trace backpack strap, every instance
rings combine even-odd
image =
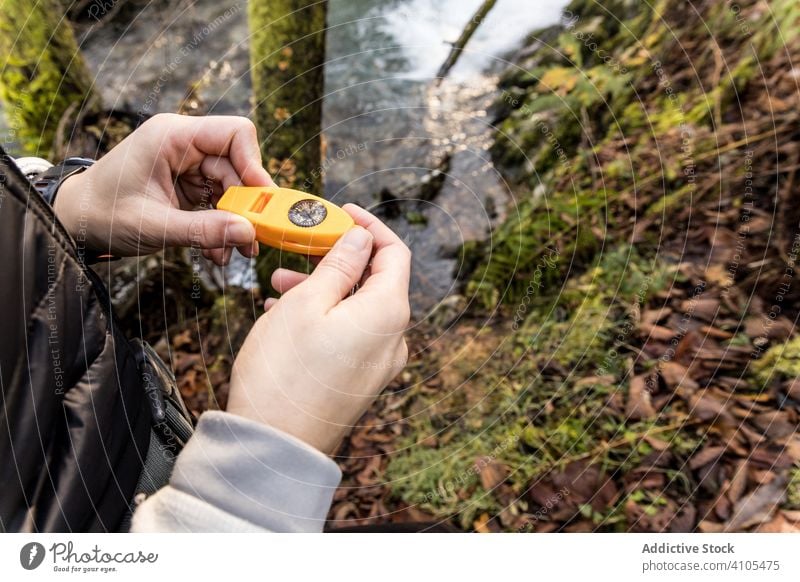
[[[132,515],[139,503],[158,490],[168,484],[176,458],[194,432],[196,419],[188,410],[179,391],[174,374],[148,343],[135,338],[132,343],[137,354],[145,391],[151,407],[152,421],[150,444],[140,478],[133,496],[131,507],[120,527],[121,531],[129,531]]]

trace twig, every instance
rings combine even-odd
[[[59,120],[56,130],[52,151],[54,159],[60,159],[65,157],[70,143],[71,143],[75,128],[79,126],[84,115],[83,111],[78,113],[71,128],[69,137],[66,136],[68,126],[72,120],[74,114],[80,103],[74,100],[66,109]]]
[[[496,3],[496,0],[484,0],[481,6],[465,27],[459,38],[453,45],[447,58],[437,73],[437,77],[436,84],[439,85],[443,79],[455,65],[462,51],[486,16]]]
[[[588,458],[592,458],[630,443],[634,441],[643,439],[649,436],[700,424],[702,422],[698,419],[687,419],[685,418],[677,422],[658,427],[651,427],[643,432],[630,434],[611,441],[602,443],[589,451],[584,453],[571,455],[546,464],[544,471],[551,470],[561,463],[567,464]]]

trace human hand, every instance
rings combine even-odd
[[[283,296],[266,302],[267,312],[257,320],[234,363],[227,411],[273,426],[298,438],[326,453],[330,454],[379,393],[405,367],[408,351],[403,335],[410,316],[408,297],[410,266],[410,250],[390,229],[368,212],[354,205],[343,207],[358,224],[341,238],[310,275],[279,269],[273,274],[272,284]],[[362,283],[353,295],[350,291],[361,279]]]
[[[67,179],[61,186],[55,199],[54,210],[68,232],[94,250],[119,256],[143,255],[171,246],[192,246],[202,248],[203,255],[220,265],[228,262],[233,248],[237,247],[245,256],[252,257],[258,252],[254,228],[247,220],[234,214],[212,208],[227,188],[236,185],[262,186],[275,184],[262,166],[255,126],[247,118],[228,116],[191,117],[171,114],[159,114],[150,119],[88,169]]]

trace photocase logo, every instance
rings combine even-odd
[[[23,568],[27,570],[32,570],[41,565],[45,557],[45,549],[43,545],[37,542],[30,542],[23,546],[20,552],[20,562]]]

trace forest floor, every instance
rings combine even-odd
[[[464,286],[462,304],[472,306],[449,324],[446,343],[441,328],[415,334],[412,365],[367,416],[342,449],[340,463],[346,475],[331,515],[332,525],[445,520],[468,531],[797,531],[800,527],[800,339],[796,335],[800,288],[794,276],[800,244],[800,212],[793,202],[800,159],[798,115],[798,6],[792,2],[691,3],[697,18],[685,19],[685,4],[666,0],[645,9],[637,2],[594,3],[575,0],[565,14],[565,25],[538,32],[510,66],[495,113],[499,133],[493,157],[515,187],[519,204],[509,220],[495,232],[491,243],[464,248],[463,259],[472,275]]]

